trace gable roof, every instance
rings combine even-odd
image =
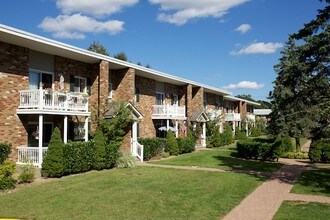
[[[205,111],[201,110],[198,110],[194,112],[191,117],[190,120],[194,122],[205,122],[209,121],[209,119]]]

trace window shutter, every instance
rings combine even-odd
[[[70,75],[70,92],[74,92],[74,80],[75,82],[74,78],[75,79],[74,76],[75,75]]]
[[[91,78],[87,78],[87,89],[88,93],[87,91],[88,95],[91,95]]]

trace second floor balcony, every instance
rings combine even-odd
[[[239,113],[226,113],[225,116],[225,121],[241,121],[241,117]]]
[[[71,114],[84,115],[89,114],[88,109],[88,95],[81,93],[68,93],[56,91],[50,91],[42,89],[37,90],[27,90],[19,91],[20,100],[20,104],[17,111],[19,113],[26,114],[34,112],[36,113],[39,111],[51,113],[66,114]]]
[[[185,106],[167,105],[155,105],[154,104],[153,109],[152,119],[172,119],[185,120],[186,118],[186,110]]]
[[[247,121],[251,122],[255,122],[256,120],[255,119],[255,115],[249,114],[250,115],[246,115],[246,117]]]

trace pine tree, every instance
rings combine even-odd
[[[178,155],[179,153],[179,146],[176,139],[175,140],[174,133],[172,131],[168,130],[167,134],[166,143],[165,141],[165,146],[168,150],[171,155]]]
[[[105,144],[106,144],[104,135],[101,129],[99,128],[97,128],[93,140],[95,143],[95,151],[93,168],[97,170],[101,170],[105,168],[105,158],[106,154],[105,149]]]
[[[282,52],[282,57],[279,64],[274,67],[278,75],[274,83],[274,90],[270,95],[273,109],[268,126],[269,131],[275,135],[279,134],[288,135],[296,139],[296,147],[299,151],[300,143],[299,138],[303,136],[311,138],[324,135],[329,126],[330,113],[329,109],[330,99],[329,67],[330,35],[330,28],[329,24],[330,10],[329,4],[330,0],[326,0],[327,5],[324,9],[319,11],[316,19],[307,24],[296,34],[290,35],[285,47]]]
[[[41,175],[45,177],[60,177],[63,175],[64,171],[64,156],[63,151],[64,145],[61,138],[61,134],[60,129],[56,127],[53,132],[51,138],[50,142],[48,146],[48,149],[43,159],[42,167],[41,171]]]

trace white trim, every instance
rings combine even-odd
[[[16,112],[18,114],[37,114],[54,115],[62,115],[85,116],[89,116],[92,114],[89,112],[71,111],[59,111],[55,110],[39,109],[17,109]]]

